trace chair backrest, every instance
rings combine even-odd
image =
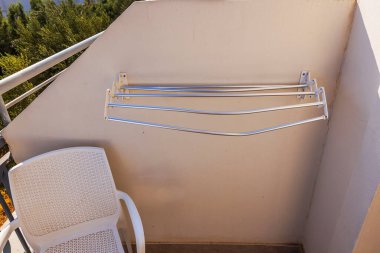
[[[37,156],[15,166],[9,173],[9,177],[15,206],[21,227],[27,239],[35,250],[50,252],[122,252],[120,239],[117,234],[116,223],[120,213],[120,205],[116,196],[116,189],[104,150],[100,148],[86,147],[78,147],[58,150]]]

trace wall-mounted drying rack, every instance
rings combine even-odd
[[[124,73],[120,73],[119,78],[113,85],[112,89],[107,90],[104,114],[105,120],[167,129],[195,133],[225,136],[248,136],[272,131],[299,125],[328,119],[328,110],[325,91],[323,87],[318,87],[316,79],[310,80],[310,73],[302,70],[299,84],[274,84],[252,85],[129,85],[127,81],[127,75]],[[197,129],[178,126],[126,119],[115,117],[109,115],[109,108],[118,108],[169,111],[173,112],[212,115],[243,115],[301,108],[306,108],[311,107],[323,108],[323,114],[320,116],[266,128],[243,132],[222,132],[218,131]],[[222,111],[200,110],[189,108],[169,107],[148,105],[132,104],[126,102],[128,98],[139,97],[144,97],[153,98],[157,97],[178,98],[223,98],[230,97],[234,98],[249,97],[275,97],[278,96],[296,96],[302,101],[305,97],[314,98],[314,102],[287,105],[265,108],[236,111]],[[150,93],[133,93],[130,91],[147,91]],[[296,89],[296,91],[287,91],[291,89]]]

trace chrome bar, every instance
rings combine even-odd
[[[322,88],[319,88],[320,92],[322,95],[322,100],[324,107],[324,114],[327,120],[329,118],[328,107],[327,103],[326,94],[324,87],[320,87]]]
[[[176,126],[147,122],[132,120],[118,118],[112,117],[106,117],[106,120],[112,121],[132,124],[160,128],[174,130],[179,131],[196,133],[223,136],[247,136],[259,134],[277,130],[304,124],[326,119],[325,115],[313,118],[312,118],[291,123],[279,125],[279,126],[264,128],[256,130],[244,132],[224,132],[205,130],[196,129]]]
[[[276,87],[286,87],[290,86],[296,88],[301,88],[309,86],[308,84],[300,84],[296,83],[298,84],[273,84],[251,85],[225,85],[221,84],[203,85],[193,85],[189,84],[177,85],[173,84],[173,85],[168,84],[162,85],[158,84],[152,85],[130,85],[132,86],[126,85],[120,87],[127,90],[129,87],[144,88],[155,88],[162,89],[160,88],[167,89],[165,88],[172,89],[208,89],[221,88],[225,89],[230,88],[255,88]]]
[[[313,103],[297,104],[267,108],[256,109],[239,111],[216,111],[198,110],[187,108],[166,107],[156,106],[150,106],[130,104],[107,103],[107,107],[117,107],[122,108],[139,109],[155,110],[166,111],[172,111],[190,113],[198,114],[219,115],[241,115],[258,113],[274,111],[291,109],[298,108],[311,107],[318,106],[322,106],[325,104],[322,102],[315,102]]]
[[[27,97],[41,89],[52,82],[62,73],[67,69],[65,69],[51,77],[38,85],[29,90],[13,100],[6,104],[5,107],[8,109],[16,104]]]
[[[314,96],[317,94],[314,92],[284,92],[280,93],[258,93],[236,94],[160,94],[138,93],[134,93],[136,94],[130,93],[129,94],[123,93],[115,93],[114,96],[117,97],[253,97],[274,96],[292,96],[307,95]]]
[[[5,78],[0,81],[0,95],[6,92],[24,82],[47,70],[52,67],[61,62],[85,49],[97,39],[103,32],[101,32],[68,48],[57,53],[47,58],[28,67]]]
[[[133,86],[122,86],[122,89],[131,90],[139,90],[154,91],[175,92],[192,92],[194,93],[199,92],[208,93],[237,92],[258,91],[271,90],[284,89],[301,88],[305,88],[309,86],[307,85],[290,85],[288,86],[269,86],[265,87],[243,88],[235,88],[231,89],[227,88],[222,88],[216,87],[213,89],[194,88],[192,89],[188,87],[174,88],[165,87],[167,88],[159,87],[153,87]]]

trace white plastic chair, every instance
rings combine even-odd
[[[20,227],[28,242],[35,252],[44,252],[49,253],[64,252],[103,253],[124,252],[116,224],[122,211],[119,199],[123,200],[130,215],[136,240],[136,248],[138,253],[145,253],[145,242],[142,224],[139,214],[133,201],[127,194],[116,189],[104,149],[89,147],[78,147],[58,150],[40,155],[19,164],[9,171],[9,176],[13,199],[18,218],[9,224],[0,234],[0,251],[1,253],[10,235],[16,228]]]

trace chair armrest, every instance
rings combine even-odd
[[[0,232],[0,252],[3,252],[4,248],[8,241],[11,234],[19,227],[19,223],[18,219],[16,219],[12,221]]]
[[[124,201],[126,205],[128,211],[131,218],[132,223],[134,232],[135,234],[137,253],[145,253],[145,240],[142,222],[140,216],[136,207],[133,201],[130,197],[130,196],[123,192],[119,191],[117,191],[117,195],[119,199]]]

